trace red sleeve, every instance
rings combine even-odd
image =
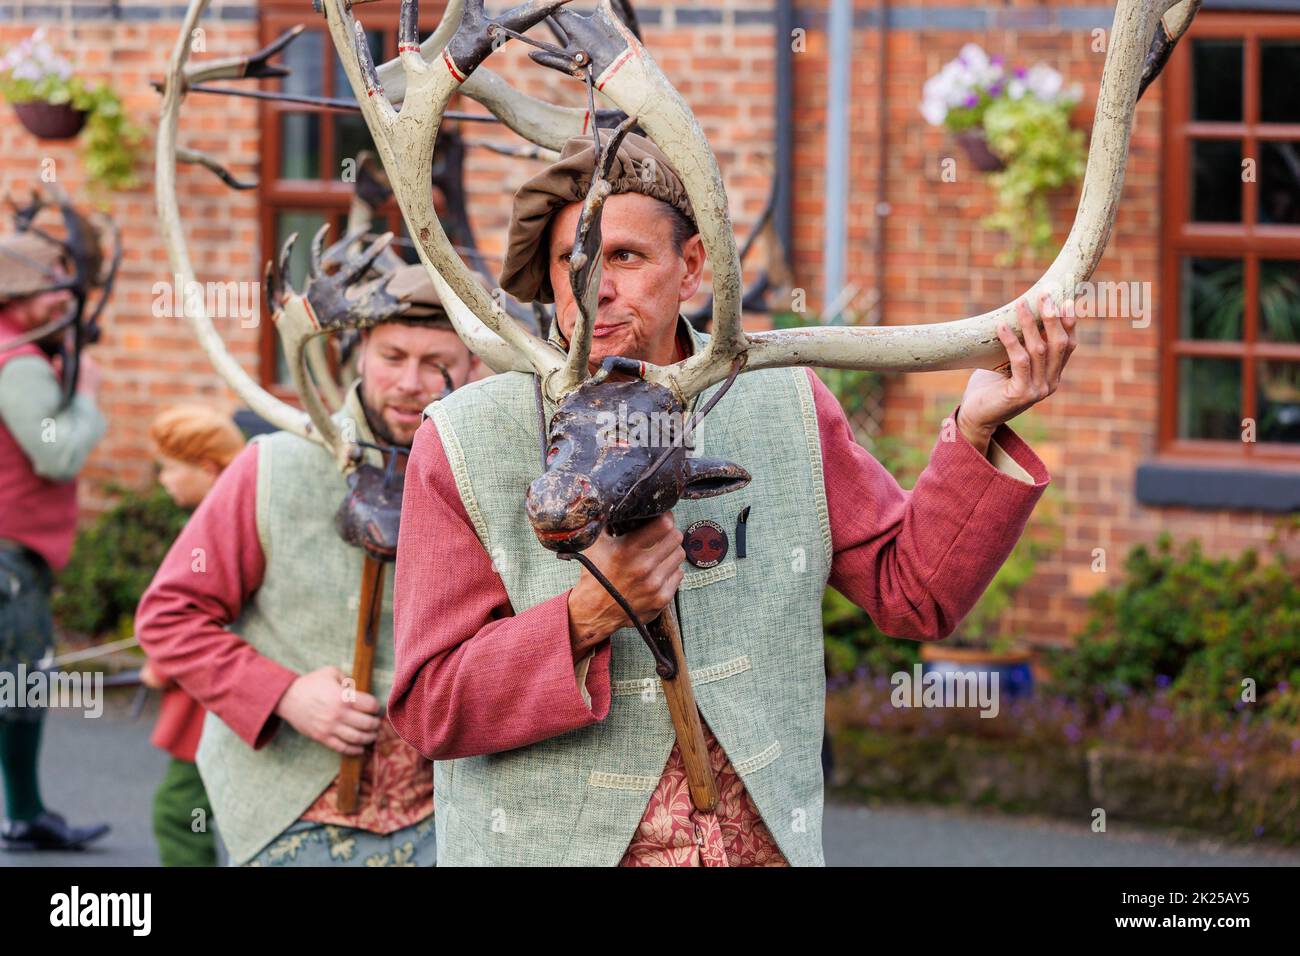
[[[416,435],[406,473],[394,589],[395,677],[388,704],[389,719],[403,739],[429,759],[447,759],[498,752],[525,746],[599,721],[607,715],[610,703],[610,641],[604,641],[595,651],[584,683],[592,704],[585,703],[576,681],[569,636],[568,591],[515,616],[503,583],[476,534],[462,502],[434,423],[426,420]]]
[[[897,637],[934,641],[949,636],[978,600],[1019,539],[1033,509],[1051,479],[1045,465],[1007,425],[1001,425],[992,438],[1032,477],[1032,485],[999,470],[953,427],[953,440],[937,440],[928,464],[911,491],[904,491],[886,469],[855,441],[844,412],[828,387],[809,369],[815,395],[834,556],[830,584],[868,613],[884,633]]]
[[[261,747],[272,737],[281,720],[273,713],[282,695],[299,675],[263,655],[226,627],[239,617],[241,609],[261,585],[266,566],[256,525],[257,446],[246,447],[221,475],[172,546],[137,608],[135,624],[137,638],[160,673],[175,679],[186,692],[221,719],[250,746]]]

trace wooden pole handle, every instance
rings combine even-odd
[[[370,693],[372,688],[373,666],[380,618],[382,613],[385,564],[367,554],[364,559],[360,605],[358,613],[352,676],[356,693]],[[359,807],[362,770],[365,754],[356,756],[342,755],[338,783],[338,806],[341,813],[355,814]]]
[[[684,764],[693,805],[699,810],[709,812],[715,809],[719,801],[719,794],[710,766],[709,756],[702,723],[695,700],[674,606],[670,605],[647,627],[654,635],[671,645],[678,672],[672,679],[661,679]]]

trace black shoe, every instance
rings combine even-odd
[[[110,831],[109,824],[99,824],[83,827],[70,827],[62,815],[47,811],[28,821],[7,820],[0,824],[0,849],[10,851],[63,850],[81,849],[88,844],[102,837]]]

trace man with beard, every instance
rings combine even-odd
[[[326,450],[285,431],[258,438],[227,468],[173,546],[137,610],[136,628],[142,645],[159,667],[209,711],[196,759],[232,863],[239,865],[433,865],[435,857],[431,764],[398,737],[379,707],[392,679],[392,585],[386,582],[374,670],[374,695],[355,691],[350,679],[363,553],[340,538],[333,520],[348,487]],[[358,441],[408,448],[422,420],[422,410],[451,384],[454,388],[471,379],[480,365],[454,333],[422,266],[398,268],[386,288],[412,309],[363,332],[358,376],[335,418],[343,434]],[[340,755],[366,755],[357,813],[343,813],[337,804]]]
[[[95,401],[99,379],[98,367],[87,357],[82,358],[77,392],[65,406],[55,360],[35,342],[0,352],[0,673],[14,673],[20,663],[32,670],[52,647],[53,625],[49,602],[54,573],[67,565],[75,532],[77,515],[77,473],[107,428]],[[7,818],[0,826],[0,846],[7,850],[78,849],[108,833],[107,824],[76,828],[45,808],[39,789],[37,771],[44,707],[0,707],[0,773],[3,777]],[[0,345],[62,318],[72,304],[73,294],[59,283],[69,275],[61,247],[30,232],[0,237]]]

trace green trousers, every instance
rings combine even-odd
[[[32,552],[6,541],[0,541],[0,679],[15,684],[19,665],[35,668],[52,646],[54,630],[49,598],[54,578],[45,562]],[[28,821],[40,815],[45,809],[41,799],[37,776],[40,746],[45,708],[0,706],[0,772],[5,794],[5,816],[14,821]]]
[[[153,827],[163,867],[211,867],[217,865],[217,851],[210,803],[195,763],[172,758],[154,797],[153,812]]]

